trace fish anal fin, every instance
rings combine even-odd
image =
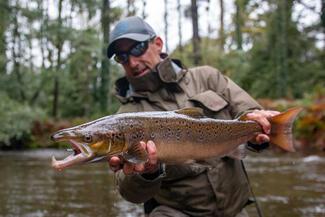
[[[180,109],[175,111],[175,113],[186,115],[193,118],[201,118],[205,116],[202,108],[194,107],[192,108],[186,108]]]
[[[148,155],[146,150],[142,147],[140,143],[136,143],[138,144],[133,144],[129,146],[128,150],[124,153],[123,152],[122,156],[126,161],[136,164],[143,163],[147,162],[148,158]]]
[[[293,123],[297,115],[301,112],[302,108],[295,107],[297,108],[292,108],[269,119],[269,120],[271,124],[271,128],[270,143],[271,143],[287,151],[293,152],[295,150],[293,142],[293,138],[292,131]]]

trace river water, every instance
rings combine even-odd
[[[47,149],[33,151],[11,152],[0,152],[0,217],[14,217],[18,216],[29,217],[60,217],[65,216],[69,217],[104,216],[113,217],[117,216],[124,217],[134,217],[143,216],[141,206],[124,201],[119,195],[115,187],[113,175],[108,169],[108,165],[104,163],[92,164],[74,167],[62,172],[56,172],[50,166],[51,155],[61,158],[66,154],[60,151]],[[314,155],[303,156],[299,154],[276,154],[268,152],[259,155],[251,155],[245,159],[245,162],[251,183],[265,217],[293,217],[297,216],[312,217],[325,217],[325,155]],[[247,209],[251,217],[257,216],[255,206],[251,205]]]

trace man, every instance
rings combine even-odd
[[[115,61],[121,64],[125,71],[125,77],[116,81],[117,96],[122,104],[118,113],[129,112],[163,110],[174,110],[187,107],[201,107],[206,116],[221,119],[233,119],[245,114],[251,120],[257,121],[263,127],[265,134],[258,135],[250,144],[257,148],[261,146],[251,144],[266,144],[269,140],[268,134],[270,130],[270,125],[268,118],[279,113],[274,111],[265,111],[244,91],[228,78],[224,76],[217,70],[208,66],[204,66],[187,69],[177,60],[170,59],[166,54],[162,53],[163,41],[154,31],[151,26],[138,17],[129,17],[120,21],[111,32],[107,54],[109,58],[114,57]],[[132,164],[124,161],[118,157],[112,157],[109,162],[111,168],[116,174],[119,191],[126,200],[136,203],[145,203],[145,211],[150,216],[237,216],[248,216],[244,209],[250,202],[249,198],[250,194],[246,175],[241,161],[227,157],[219,158],[213,158],[182,165],[161,165],[157,158],[155,144],[151,141],[144,141],[140,144],[147,150],[149,158],[148,162],[144,164]]]

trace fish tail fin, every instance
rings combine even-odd
[[[271,143],[287,151],[294,152],[295,150],[293,142],[293,136],[292,131],[293,123],[299,113],[301,112],[302,108],[296,107],[297,108],[292,108],[269,119],[269,120],[271,124],[270,143]]]

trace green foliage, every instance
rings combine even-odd
[[[60,74],[61,94],[62,98],[60,101],[62,116],[66,117],[73,116],[82,116],[91,114],[93,110],[92,104],[94,104],[92,97],[96,87],[94,85],[97,78],[97,74],[99,70],[98,65],[101,45],[97,35],[99,34],[93,29],[85,29],[87,30],[76,31],[73,35],[74,39],[72,44],[72,52],[68,58],[69,62],[67,64],[66,70]]]
[[[4,93],[0,92],[1,103],[0,106],[0,120],[1,124],[0,133],[0,146],[6,146],[13,145],[11,142],[12,140],[17,141],[28,138],[30,138],[31,129],[33,121],[41,119],[45,115],[39,108],[35,109],[25,104],[22,104],[16,101],[11,99]]]
[[[108,63],[105,52],[107,46],[108,30],[125,12],[117,2],[97,0],[63,0],[64,9],[61,14],[61,19],[58,19],[58,0],[50,6],[39,0],[24,2],[3,0],[0,12],[0,88],[2,102],[0,108],[2,122],[6,123],[0,134],[0,143],[3,145],[30,135],[30,125],[35,118],[39,108],[49,116],[53,113],[54,99],[58,95],[58,102],[56,108],[58,118],[73,119],[77,117],[92,119],[113,113],[117,110],[119,103],[113,96],[114,81],[123,74],[122,68],[113,62]],[[299,17],[294,20],[291,16],[294,6],[300,1],[289,1],[273,0],[267,1],[237,0],[231,2],[237,5],[230,25],[225,25],[224,34],[224,50],[220,49],[221,40],[209,37],[201,37],[202,58],[199,65],[211,65],[224,73],[255,97],[267,98],[301,98],[314,92],[313,86],[322,86],[325,81],[325,49],[319,46],[319,35],[324,33],[324,14],[323,10],[319,22],[299,27]],[[191,67],[195,61],[191,42],[187,42],[182,49],[175,49],[171,56],[182,60],[187,67]],[[44,135],[38,134],[43,143],[46,139],[52,128],[47,128]],[[58,91],[54,91],[54,82],[58,80]],[[54,16],[51,10],[57,10]],[[51,125],[45,122],[45,126]]]
[[[245,75],[246,75],[248,70],[250,66],[249,63],[249,59],[247,53],[241,50],[232,50],[226,53],[220,50],[219,45],[219,41],[214,39],[206,38],[202,38],[202,48],[203,46],[202,53],[203,54],[202,63],[204,65],[209,65],[216,68],[222,72],[226,75],[232,78],[235,82],[240,82]],[[188,67],[194,67],[192,59],[193,57],[191,54],[192,46],[190,42],[183,47],[183,52],[180,52],[179,48],[175,49],[175,51],[171,54],[172,58],[177,58],[181,60]]]
[[[245,21],[240,21],[247,24],[253,21],[254,26],[248,29],[244,29],[240,27],[245,40],[251,41],[252,48],[243,50],[237,49],[232,49],[233,46],[231,42],[228,49],[224,52],[219,49],[219,39],[203,38],[201,43],[203,55],[202,64],[206,64],[217,68],[225,74],[229,76],[253,96],[259,98],[279,98],[283,97],[290,98],[302,98],[306,92],[313,93],[313,87],[318,84],[324,84],[325,80],[325,50],[316,46],[317,42],[316,37],[310,37],[321,30],[317,25],[298,30],[298,22],[291,18],[293,1],[280,1],[276,0],[268,2],[270,8],[263,13],[258,15],[257,20],[249,20],[248,16],[244,15]],[[193,66],[192,47],[190,41],[183,46],[182,53],[178,47],[172,54],[172,57],[180,58],[188,66]],[[259,7],[253,4],[249,4],[249,7],[245,7],[245,14],[253,12]],[[229,32],[227,37],[233,39],[238,46],[238,32]]]
[[[305,92],[312,92],[315,84],[324,82],[324,66],[320,59],[322,51],[317,48],[315,42],[308,37],[308,33],[299,31],[298,24],[291,19],[291,14],[292,6],[290,6],[290,1],[274,1],[273,8],[262,17],[266,21],[266,26],[260,34],[254,36],[253,46],[249,53],[249,68],[246,74],[238,82],[242,86],[256,97],[266,97],[277,98],[282,97],[297,98],[301,98]],[[283,13],[283,4],[287,4],[286,9],[286,13]]]

